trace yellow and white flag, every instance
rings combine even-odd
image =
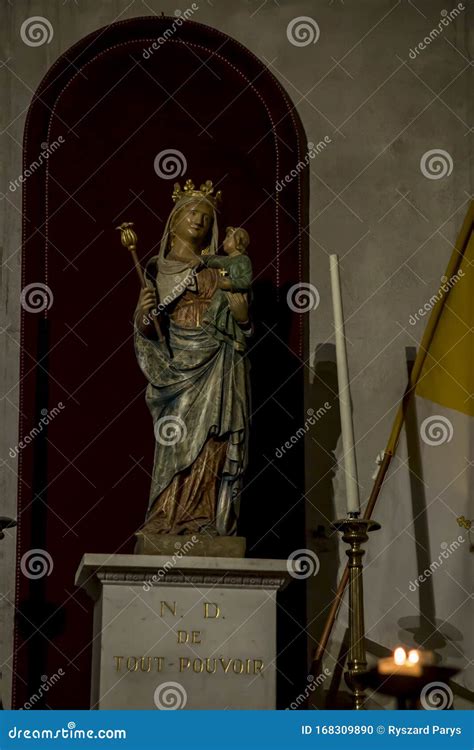
[[[401,436],[372,517],[382,524],[382,529],[371,536],[367,549],[367,564],[364,575],[367,639],[391,649],[400,645],[433,650],[441,664],[457,667],[461,672],[453,680],[464,688],[458,692],[469,700],[474,700],[474,600],[473,596],[474,544],[474,203],[468,214],[439,292],[429,303],[433,308],[414,368],[417,373],[415,394],[410,399]]]

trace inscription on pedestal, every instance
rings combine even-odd
[[[103,557],[90,555],[78,575],[79,586],[83,575],[86,589],[95,597],[93,671],[90,707],[105,709],[271,709],[276,707],[276,590],[284,585],[289,576],[284,561],[187,558],[176,568],[151,585],[150,556],[117,556],[115,563],[97,567],[95,576],[90,574],[91,560]]]
[[[264,668],[264,661],[260,658],[202,657],[179,656],[178,673],[190,672],[197,674],[215,674],[220,672],[224,674],[251,675],[258,675]],[[134,655],[117,655],[113,656],[116,673],[129,672],[160,673],[174,664],[166,661],[166,656]],[[202,630],[188,631],[179,629],[176,632],[176,644],[202,645]],[[221,610],[218,604],[214,602],[204,602],[202,615],[205,620],[221,618]],[[177,602],[160,601],[160,616],[163,617],[165,612],[169,611],[174,618],[179,617],[177,610]]]

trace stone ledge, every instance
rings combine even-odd
[[[94,600],[99,597],[101,585],[122,585],[141,584],[151,586],[217,586],[227,588],[251,588],[279,590],[285,587],[289,581],[292,573],[297,574],[299,570],[298,563],[288,563],[284,560],[244,558],[204,557],[192,557],[188,556],[176,559],[176,555],[121,555],[85,554],[82,559],[76,575],[75,585],[85,590]]]

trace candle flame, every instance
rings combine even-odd
[[[412,664],[417,664],[420,660],[420,656],[417,650],[410,650],[408,654],[408,661]]]
[[[393,657],[394,661],[396,665],[402,665],[405,663],[406,659],[406,652],[404,648],[402,647],[397,647],[394,652]]]

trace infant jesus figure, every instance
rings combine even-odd
[[[250,240],[247,231],[241,227],[228,227],[223,244],[225,256],[209,255],[202,255],[201,260],[206,267],[218,269],[221,276],[218,283],[219,292],[214,296],[213,301],[203,322],[212,326],[219,338],[231,339],[235,348],[241,351],[246,349],[246,339],[251,333],[252,327],[250,323],[237,325],[230,311],[227,297],[227,293],[237,293],[250,294],[252,281],[252,264],[247,254],[247,250]]]
[[[203,256],[203,260],[206,266],[219,269],[223,278],[219,284],[221,289],[233,292],[246,292],[250,290],[252,279],[252,267],[251,262],[247,254],[247,249],[250,241],[249,236],[246,230],[240,227],[238,228],[228,227],[226,231],[226,235],[223,243],[223,247],[226,257],[214,255],[207,256]]]

